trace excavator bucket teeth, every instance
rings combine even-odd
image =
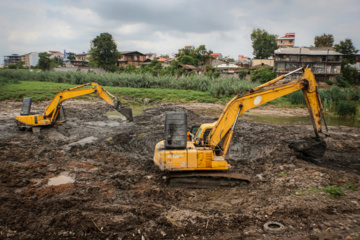
[[[126,117],[127,120],[131,122],[132,121],[133,121],[132,109],[130,107],[126,107],[126,106],[121,105],[117,107],[117,111],[119,112]]]

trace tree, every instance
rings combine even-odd
[[[71,64],[72,61],[76,59],[75,57],[75,53],[69,52],[68,58]]]
[[[315,36],[314,41],[315,48],[316,47],[332,47],[334,43],[334,38],[332,34],[324,34],[320,36]]]
[[[50,54],[49,54],[46,52],[41,52],[40,54],[39,52],[39,57],[38,68],[42,70],[50,70],[51,68],[51,63]]]
[[[275,78],[276,76],[275,72],[273,71],[272,67],[270,67],[266,65],[263,66],[263,67],[256,69],[252,70],[251,73],[251,80],[254,81],[259,81],[260,83],[264,83],[269,81]]]
[[[253,55],[254,55],[256,59],[266,59],[270,57],[274,54],[274,52],[278,47],[276,41],[276,40],[278,36],[277,35],[269,34],[267,31],[259,29],[254,29],[251,35],[250,35],[252,43],[253,51]]]
[[[345,41],[340,41],[340,43],[334,45],[334,50],[343,54],[344,54],[343,59],[343,65],[350,64],[354,64],[356,59],[356,58],[355,54],[358,53],[358,50],[356,50],[351,40],[352,39],[345,39]]]
[[[121,56],[120,52],[117,51],[117,47],[115,42],[111,34],[107,33],[101,33],[100,35],[95,38],[91,41],[90,60],[91,61],[101,68],[105,69],[105,70],[114,72],[116,69],[116,65],[118,61],[118,60]]]
[[[178,59],[181,64],[185,64],[190,65],[197,66],[198,62],[198,60],[194,58],[193,57],[188,55],[185,55],[179,58]]]
[[[223,58],[225,61],[230,62],[235,62],[235,59],[230,57],[231,56],[227,56]]]
[[[16,64],[16,68],[19,69],[23,69],[24,62],[22,61],[18,61]]]
[[[63,66],[64,62],[62,58],[56,57],[54,57],[51,61],[51,68],[56,67],[60,65],[61,66]]]
[[[212,51],[206,49],[205,45],[201,45],[197,48],[193,47],[186,47],[181,50],[178,56],[178,59],[180,63],[185,64],[189,64],[194,66],[198,66],[200,62],[201,63],[205,63],[207,59],[209,59],[211,56]]]

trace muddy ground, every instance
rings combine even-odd
[[[243,117],[238,122],[232,143],[230,154],[231,171],[249,175],[252,180],[250,184],[236,187],[212,187],[201,189],[167,186],[163,174],[153,164],[152,157],[155,144],[164,138],[164,114],[169,111],[187,111],[189,125],[217,120],[214,116],[222,107],[209,104],[169,105],[154,107],[135,117],[134,122],[128,122],[112,114],[113,108],[100,101],[75,100],[64,103],[67,122],[43,129],[36,133],[18,131],[14,119],[19,112],[21,103],[0,102],[0,239],[348,239],[360,239],[360,129],[343,127],[330,127],[330,137],[325,138],[328,147],[325,156],[319,159],[305,159],[287,147],[292,140],[315,135],[311,125],[287,126],[258,123]],[[287,228],[282,234],[266,233],[262,227],[269,221],[281,222]],[[342,186],[345,196],[335,197],[320,190],[330,185]],[[294,110],[280,111],[266,107],[262,109],[270,114],[285,114]],[[33,104],[33,110],[44,111],[47,102]]]

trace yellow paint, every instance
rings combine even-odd
[[[68,99],[92,93],[96,93],[112,106],[116,107],[120,102],[118,99],[108,92],[102,87],[99,84],[91,82],[86,84],[81,85],[56,94],[54,98],[50,104],[46,108],[44,114],[32,115],[25,115],[17,116],[16,119],[19,126],[43,126],[55,124],[57,122],[62,122],[65,120],[57,120],[61,107],[62,102]],[[93,88],[79,89],[89,85]]]
[[[235,96],[226,106],[219,118],[215,123],[207,123],[200,126],[197,133],[193,141],[188,141],[186,149],[165,149],[163,140],[155,146],[154,158],[154,162],[161,170],[178,171],[211,170],[228,170],[230,166],[225,159],[233,134],[233,127],[238,117],[248,110],[301,89],[306,101],[313,124],[316,135],[322,132],[321,125],[321,119],[324,115],[323,107],[318,92],[317,85],[313,73],[307,68],[303,68],[304,73],[302,78],[291,82],[287,84],[283,84],[263,90],[262,89],[271,85],[286,77],[283,75],[253,89],[247,93],[240,96]],[[212,129],[206,140],[204,136],[207,129]]]

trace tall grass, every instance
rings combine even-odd
[[[34,72],[14,70],[6,70],[0,71],[0,75],[8,79],[16,79],[24,81],[40,81],[75,84],[81,84],[91,82],[95,82],[105,86],[113,86],[137,88],[149,88],[172,89],[193,90],[203,92],[210,92],[215,97],[228,97],[237,94],[241,91],[250,89],[258,85],[258,83],[254,83],[239,79],[222,77],[213,79],[213,78],[206,76],[196,76],[180,77],[178,78],[170,75],[160,76],[154,76],[150,73],[111,73],[101,74],[77,72]]]
[[[0,87],[1,87],[7,84],[17,84],[21,82],[17,79],[10,79],[0,76]]]
[[[327,90],[320,90],[319,93],[322,102],[325,109],[329,110],[340,116],[352,116],[350,117],[356,116],[358,112],[357,107],[360,103],[360,91],[358,87],[341,89],[334,85],[331,89]],[[296,105],[306,105],[305,99],[304,99],[302,91],[298,91],[285,96],[291,104]]]
[[[13,81],[36,81],[75,84],[81,84],[91,82],[95,82],[105,86],[112,86],[132,88],[171,89],[190,90],[209,93],[214,98],[228,98],[240,93],[246,91],[259,85],[259,82],[249,82],[249,81],[223,77],[217,78],[213,78],[206,76],[199,76],[193,75],[185,77],[177,77],[169,75],[161,76],[155,76],[150,73],[111,73],[101,74],[78,72],[55,72],[51,71],[43,72],[32,72],[25,70],[0,70],[0,85]],[[334,85],[330,90],[320,90],[320,96],[325,109],[331,111],[340,116],[356,116],[358,113],[358,106],[360,103],[360,92],[359,88],[351,88],[341,89]],[[279,102],[289,103],[292,105],[306,105],[302,91],[297,91],[282,98]]]

